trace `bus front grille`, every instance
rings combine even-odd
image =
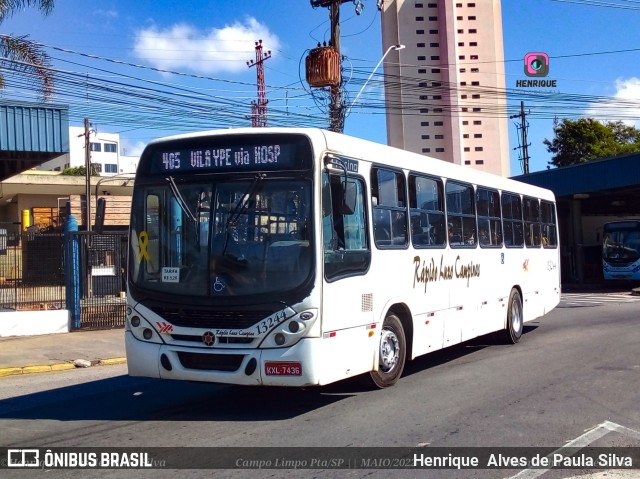
[[[184,368],[188,369],[203,370],[232,372],[237,371],[240,367],[243,361],[244,355],[225,354],[206,354],[186,352],[177,352],[180,362]]]
[[[218,336],[217,339],[219,344],[251,344],[255,339],[251,337],[234,337]],[[201,344],[203,341],[202,335],[171,334],[172,339],[179,341],[192,342]]]
[[[194,309],[180,308],[152,307],[152,310],[166,321],[170,322],[174,326],[217,329],[245,329],[250,327],[267,317],[271,315],[275,311],[215,311]]]

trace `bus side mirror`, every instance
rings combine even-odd
[[[106,206],[106,199],[102,198],[97,199],[96,214],[94,229],[98,234],[102,234],[104,230],[104,226]]]
[[[356,183],[347,181],[344,185],[343,195],[342,210],[342,215],[350,215],[354,214],[356,207],[357,196],[357,192]]]

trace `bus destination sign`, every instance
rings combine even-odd
[[[273,144],[249,145],[217,146],[212,148],[193,148],[156,151],[153,156],[152,172],[156,174],[191,172],[209,172],[227,170],[264,170],[296,167],[296,144],[273,143]]]

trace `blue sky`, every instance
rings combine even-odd
[[[262,39],[265,50],[272,50],[271,58],[264,63],[270,112],[297,112],[321,118],[324,113],[310,98],[304,75],[304,59],[308,50],[329,37],[328,11],[324,8],[311,8],[309,0],[251,1],[246,0],[182,2],[110,0],[95,3],[77,0],[58,1],[51,16],[43,17],[35,9],[27,9],[0,23],[0,34],[29,35],[31,39],[47,46],[46,50],[54,59],[54,68],[68,72],[93,74],[117,81],[127,75],[202,93],[218,99],[233,98],[248,104],[255,96],[256,71],[244,62],[254,58],[254,40]],[[603,119],[624,119],[631,123],[640,116],[640,46],[637,33],[640,29],[640,2],[629,0],[608,0],[603,3],[624,8],[588,5],[594,0],[502,0],[506,84],[513,91],[509,100],[515,112],[523,98],[529,116],[530,172],[546,169],[550,156],[541,142],[553,136],[553,118],[592,116]],[[353,3],[344,3],[341,8],[341,52],[349,58],[345,66],[353,69],[354,80],[347,88],[353,98],[386,49],[381,40],[380,17],[375,0],[361,0],[365,8],[361,15],[356,15]],[[120,133],[128,154],[138,154],[144,144],[154,138],[185,130],[189,126],[169,115],[161,126],[156,121],[152,127],[118,124],[117,118],[102,119],[95,125],[99,130]],[[515,87],[516,80],[523,79],[523,57],[528,52],[546,52],[550,58],[548,79],[556,79],[555,98],[538,90],[523,96]],[[381,111],[355,107],[346,121],[345,133],[380,142],[386,142],[385,120]],[[95,122],[96,109],[84,111],[80,91],[73,105],[72,123],[79,125],[84,114]],[[1,97],[31,101],[37,100],[8,85]],[[522,172],[517,151],[511,150],[511,173],[516,175]],[[517,131],[512,119],[508,121],[511,147],[517,146]],[[187,74],[177,75],[153,70],[148,67]]]

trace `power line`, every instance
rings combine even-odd
[[[633,5],[628,5],[616,3],[610,1],[592,0],[550,0],[560,3],[567,3],[580,5],[585,6],[591,6],[611,8],[619,9],[632,10],[640,10],[640,4],[631,0],[622,0],[632,4]]]

